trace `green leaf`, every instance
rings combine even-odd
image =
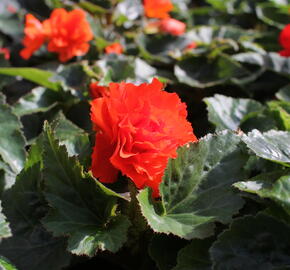
[[[274,26],[280,29],[284,29],[285,25],[289,23],[289,14],[277,5],[270,3],[261,3],[256,6],[256,11],[258,18],[262,20],[264,22],[272,26]]]
[[[2,270],[17,270],[7,259],[1,256],[0,257],[0,266]]]
[[[178,157],[174,160],[170,160],[162,182],[160,186],[162,202],[153,202],[149,189],[142,190],[138,196],[142,213],[151,227],[155,232],[170,233],[186,239],[199,238],[204,238],[213,234],[214,224],[217,221],[225,224],[230,222],[233,215],[243,206],[243,200],[233,192],[231,186],[234,182],[243,177],[243,167],[247,158],[239,148],[240,138],[229,131],[225,131],[214,135],[209,135],[199,140],[199,142],[180,148],[178,152]]]
[[[233,59],[242,63],[244,63],[256,65],[268,70],[269,70],[285,75],[289,75],[290,73],[290,59],[286,57],[283,57],[276,53],[258,54],[260,53],[250,52],[246,52],[248,53],[243,53],[237,54],[232,56]]]
[[[6,238],[11,236],[11,231],[9,225],[10,224],[6,221],[6,217],[2,214],[2,210],[1,203],[0,201],[0,241],[2,238]]]
[[[273,200],[285,209],[285,210],[290,216],[290,202],[289,198],[290,190],[290,175],[289,171],[282,170],[282,171],[268,173],[259,175],[246,181],[242,181],[234,184],[234,186],[238,188],[243,191],[255,194],[263,198],[268,198]]]
[[[132,58],[129,58],[123,55],[111,54],[107,55],[103,59],[98,61],[98,66],[102,69],[103,73],[105,76],[110,75],[110,80],[116,82],[117,82],[129,79],[129,78],[134,79],[135,77],[135,69],[134,64],[132,60]]]
[[[213,270],[236,269],[234,270],[257,269],[277,269],[275,270],[289,269],[290,265],[290,254],[289,256],[290,241],[288,241],[290,233],[290,228],[285,224],[265,215],[260,214],[255,217],[251,216],[236,219],[232,224],[230,228],[219,235],[218,239],[214,244],[210,250],[211,257],[214,263]]]
[[[202,240],[198,239],[193,239],[191,243],[179,251],[177,261],[177,265],[171,270],[190,270],[188,269],[197,270],[211,270],[212,263],[210,259],[209,253],[209,249],[212,243],[212,239],[206,239]]]
[[[69,156],[79,155],[84,158],[90,157],[91,147],[88,135],[85,131],[74,124],[64,116],[64,115],[61,111],[57,116],[55,121],[52,123],[52,127],[55,136],[59,141],[60,145],[65,145]]]
[[[217,130],[227,129],[236,130],[239,128],[241,122],[246,115],[250,113],[259,111],[264,107],[260,103],[250,99],[239,99],[216,94],[214,97],[206,98],[204,99],[207,105],[208,113],[208,120],[216,126]]]
[[[258,156],[276,162],[281,163],[286,166],[290,166],[290,147],[289,149],[290,141],[290,132],[279,131],[273,130],[263,133],[262,133],[257,130],[253,130],[253,131],[242,137],[242,139],[253,152]]]
[[[166,270],[171,269],[175,266],[177,262],[176,260],[178,251],[185,246],[185,241],[179,238],[162,234],[154,234],[153,237],[149,246],[149,253],[151,257],[156,263],[157,265],[159,270]]]
[[[19,99],[16,104],[13,105],[13,111],[17,116],[21,116],[34,113],[41,112],[45,112],[57,105],[57,101],[55,95],[55,93],[50,90],[47,89],[42,87],[36,87],[29,93]]]
[[[50,127],[46,123],[43,143],[44,151],[44,176],[46,187],[45,197],[52,208],[49,213],[43,220],[44,226],[56,236],[64,235],[69,236],[68,243],[68,250],[75,254],[79,255],[84,254],[93,257],[98,250],[108,250],[115,253],[125,242],[127,230],[130,224],[126,216],[117,215],[116,209],[117,205],[117,199],[122,197],[108,189],[84,171],[75,157],[69,157],[64,146],[59,146],[52,133]]]
[[[290,104],[289,102],[279,101],[272,101],[267,104],[270,109],[270,110],[278,123],[278,128],[282,130],[289,131],[290,131]]]
[[[2,158],[10,167],[14,173],[19,173],[24,166],[25,158],[26,157],[24,148],[25,146],[25,140],[21,131],[22,126],[19,119],[17,117],[12,111],[11,107],[7,104],[6,104],[4,100],[4,96],[0,93],[0,154]]]
[[[221,84],[226,82],[234,77],[243,75],[246,71],[240,64],[229,57],[225,55],[220,55],[214,59],[210,60],[205,57],[199,57],[193,56],[187,57],[176,64],[174,68],[174,73],[179,81],[193,87],[204,88],[213,86]]]
[[[277,92],[276,95],[277,98],[283,101],[290,102],[290,85],[288,85],[284,87]]]
[[[14,76],[18,76],[22,77],[22,78],[33,82],[40,85],[48,88],[55,91],[58,91],[60,87],[59,83],[50,81],[50,79],[54,74],[48,71],[41,70],[36,68],[0,68],[0,74]]]
[[[24,169],[17,177],[16,183],[12,188],[5,192],[3,199],[3,204],[4,212],[9,221],[13,236],[3,240],[0,245],[0,254],[6,257],[10,260],[20,269],[39,270],[41,265],[41,270],[52,270],[50,269],[60,270],[69,263],[70,256],[66,251],[66,240],[63,238],[55,238],[44,229],[40,221],[47,211],[47,206],[42,193],[42,177],[40,167],[40,163],[36,163],[27,169]]]

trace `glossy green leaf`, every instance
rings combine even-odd
[[[11,231],[9,225],[9,224],[6,219],[6,217],[2,214],[2,210],[1,203],[0,201],[0,241],[2,238],[6,238],[11,236]]]
[[[57,101],[55,95],[55,93],[50,90],[47,89],[42,87],[36,87],[29,93],[19,99],[13,106],[13,111],[16,115],[21,116],[34,113],[41,112],[45,112],[57,105]]]
[[[212,263],[211,262],[209,254],[209,249],[212,243],[212,239],[206,239],[202,240],[198,239],[193,239],[191,243],[179,251],[177,261],[177,265],[171,270],[190,270],[188,269],[197,270],[211,270]]]
[[[257,156],[273,161],[281,163],[286,166],[290,166],[290,147],[289,149],[290,141],[290,132],[279,131],[273,130],[263,133],[262,133],[257,130],[253,130],[253,131],[242,137],[243,140],[247,145]]]
[[[232,58],[239,62],[244,63],[256,65],[268,70],[269,70],[286,75],[290,75],[290,60],[289,58],[280,56],[278,53],[273,53],[261,54],[253,52],[249,52],[245,53],[242,53],[232,56]]]
[[[1,93],[0,98],[0,156],[2,157],[3,161],[7,163],[10,167],[14,173],[20,172],[24,165],[26,155],[24,147],[25,147],[25,140],[21,130],[22,126],[19,119],[17,117],[12,111],[11,107],[4,102],[5,98]]]
[[[5,13],[0,14],[0,31],[7,35],[15,36],[19,35],[23,32],[23,28],[20,21],[18,16],[16,15],[18,14],[12,14],[6,11]]]
[[[79,155],[84,158],[87,158],[87,156],[90,156],[91,146],[89,140],[88,134],[65,117],[63,113],[60,112],[55,120],[52,124],[52,128],[55,136],[61,145],[65,145],[69,156]]]
[[[211,60],[204,57],[198,57],[194,56],[188,57],[180,61],[175,65],[174,69],[174,73],[178,79],[178,81],[186,84],[193,87],[204,88],[213,86],[221,84],[237,76],[245,75],[245,71],[239,63],[231,59],[230,57],[223,55]]]
[[[48,71],[42,70],[35,68],[16,68],[10,67],[8,68],[0,68],[0,74],[14,76],[18,76],[22,77],[22,78],[33,82],[41,86],[43,86],[55,91],[58,91],[60,87],[59,83],[50,81],[50,80],[54,74]]]
[[[290,227],[283,223],[276,220],[271,217],[259,214],[255,217],[251,216],[236,219],[232,224],[230,228],[219,235],[218,239],[214,244],[210,250],[211,257],[214,263],[213,270],[218,270],[233,269],[237,270],[254,269],[277,269],[275,270],[289,269],[290,265],[290,253],[289,255],[290,242],[285,239],[289,239],[290,231]]]
[[[289,23],[289,14],[278,6],[274,4],[265,2],[265,3],[258,4],[256,7],[256,11],[258,18],[259,18],[264,22],[272,26],[274,26],[280,29],[284,29],[285,25]]]
[[[231,185],[236,181],[243,178],[243,167],[247,158],[239,148],[240,138],[229,131],[225,131],[215,135],[209,135],[199,140],[199,142],[180,148],[178,152],[178,157],[174,160],[170,160],[162,182],[160,186],[162,202],[154,202],[148,189],[141,191],[138,197],[142,213],[151,227],[155,232],[170,233],[186,239],[199,238],[204,238],[213,234],[214,222],[229,223],[234,215],[243,206],[243,201],[238,195],[233,192]]]
[[[115,253],[124,243],[126,239],[127,230],[130,224],[126,216],[117,215],[116,209],[117,205],[117,199],[121,197],[101,184],[84,171],[75,157],[69,157],[64,146],[60,146],[54,137],[49,126],[46,124],[43,144],[44,150],[44,176],[46,187],[46,191],[45,196],[51,207],[49,213],[43,220],[44,226],[56,236],[60,236],[64,235],[69,236],[68,243],[68,250],[75,254],[79,255],[84,254],[90,256],[94,256],[98,250],[108,250]]]
[[[44,229],[40,221],[47,211],[47,205],[43,198],[42,187],[42,177],[40,167],[40,163],[36,163],[27,169],[25,169],[17,176],[17,180],[14,186],[4,194],[3,203],[4,212],[9,221],[13,236],[2,241],[0,245],[0,253],[14,263],[17,268],[25,270],[39,270],[41,265],[41,270],[52,270],[50,269],[60,270],[69,263],[70,256],[66,251],[66,240],[63,238],[55,238]]]
[[[243,191],[255,194],[263,198],[268,198],[273,200],[285,209],[286,213],[287,211],[290,216],[290,202],[289,198],[290,190],[290,173],[286,171],[282,170],[282,171],[268,173],[259,175],[246,181],[238,182],[233,185]]]
[[[1,256],[0,257],[0,266],[2,270],[17,270],[14,265],[13,265],[5,258]]]
[[[271,112],[276,120],[278,124],[278,128],[282,130],[289,131],[290,131],[290,104],[289,102],[279,101],[272,101],[267,104],[270,109]]]
[[[208,118],[210,122],[214,124],[218,130],[227,129],[236,130],[240,127],[240,123],[247,114],[260,111],[264,107],[260,103],[250,99],[239,99],[216,94],[214,97],[206,98],[204,99],[207,105],[208,114]]]

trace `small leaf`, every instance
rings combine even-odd
[[[26,156],[24,146],[25,148],[25,140],[21,130],[22,126],[19,120],[15,114],[14,115],[10,106],[4,102],[4,96],[0,93],[0,155],[4,161],[8,164],[14,173],[19,173],[21,170],[23,168]]]
[[[179,251],[177,259],[177,265],[171,270],[187,270],[191,269],[198,270],[211,270],[212,263],[210,259],[209,253],[209,249],[212,243],[212,239],[206,239],[202,240],[198,239],[193,239],[191,243]]]
[[[285,224],[265,215],[260,214],[255,217],[251,216],[236,219],[232,224],[230,228],[219,235],[218,239],[214,244],[210,250],[211,257],[214,263],[213,270],[236,269],[234,270],[257,269],[289,269],[290,265],[290,257],[289,253],[290,245],[290,241],[288,241],[290,233],[290,228]]]
[[[253,130],[253,131],[242,137],[242,139],[247,145],[257,156],[273,161],[281,163],[286,166],[290,166],[290,147],[289,149],[290,141],[290,132],[279,131],[273,130],[263,133],[262,133],[257,130]]]
[[[59,146],[52,133],[50,127],[46,123],[43,143],[44,151],[44,176],[46,187],[46,191],[45,196],[52,208],[49,213],[43,220],[44,226],[56,236],[68,235],[68,250],[75,254],[79,255],[84,254],[93,257],[98,250],[108,250],[115,253],[123,244],[126,240],[127,230],[130,224],[126,216],[116,214],[117,199],[122,197],[110,190],[94,179],[89,174],[82,172],[84,171],[75,157],[69,157],[64,146]]]
[[[0,266],[1,270],[17,270],[7,259],[1,256],[0,257]]]
[[[290,216],[290,202],[289,198],[290,190],[290,173],[284,170],[281,171],[264,174],[259,175],[246,181],[238,182],[233,185],[243,191],[256,194],[263,198],[268,198],[273,200],[285,209],[285,210]]]
[[[60,87],[59,83],[50,81],[50,79],[54,74],[48,71],[41,70],[36,68],[0,68],[0,74],[14,76],[18,76],[22,77],[22,78],[33,82],[37,84],[48,88],[55,91],[58,91]]]
[[[204,238],[213,234],[214,222],[218,221],[225,224],[230,222],[233,215],[243,206],[243,200],[233,192],[231,186],[237,179],[241,179],[243,174],[243,167],[247,158],[239,148],[240,138],[229,131],[224,131],[215,136],[211,134],[199,140],[199,142],[180,148],[178,152],[178,157],[174,160],[170,160],[162,182],[160,186],[161,202],[153,202],[148,188],[139,193],[138,198],[141,208],[142,213],[153,230],[157,232],[170,233],[186,239],[199,238]]]
[[[216,94],[214,97],[206,98],[204,99],[207,105],[209,115],[208,117],[210,122],[214,124],[218,130],[226,129],[237,130],[241,122],[246,115],[250,113],[259,111],[264,107],[260,103],[250,99],[240,99],[228,97],[221,95]]]

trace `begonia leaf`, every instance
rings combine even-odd
[[[262,133],[257,130],[253,130],[253,131],[242,137],[243,140],[246,144],[257,156],[273,161],[281,163],[286,166],[290,166],[290,147],[289,149],[290,141],[290,132],[282,131],[271,130],[267,132]]]
[[[191,269],[198,270],[211,270],[212,263],[210,259],[209,253],[209,249],[212,243],[212,239],[202,239],[204,240],[197,239],[193,239],[190,244],[189,244],[179,251],[177,259],[177,265],[171,270],[187,270]]]
[[[211,61],[204,57],[197,57],[195,56],[187,57],[176,64],[174,68],[174,72],[179,81],[193,87],[204,88],[213,86],[221,84],[237,76],[246,75],[247,73],[240,64],[229,57],[224,55],[221,55]]]
[[[55,91],[59,90],[60,86],[58,82],[54,82],[50,81],[50,80],[54,74],[48,71],[42,70],[35,68],[19,68],[10,67],[6,68],[0,68],[0,74],[14,76],[18,76],[22,77],[22,78],[33,82],[41,86],[43,86]]]
[[[57,101],[55,95],[55,93],[50,90],[47,89],[42,87],[36,87],[29,93],[19,99],[13,106],[13,111],[16,115],[21,116],[34,113],[41,112],[45,112],[57,105]]]
[[[260,214],[256,216],[247,216],[243,218],[238,218],[231,224],[230,228],[219,235],[218,239],[214,244],[210,250],[211,257],[214,263],[212,270],[237,269],[235,270],[254,269],[277,269],[275,270],[289,269],[290,265],[290,253],[289,255],[290,242],[285,239],[289,239],[290,231],[290,227],[283,223],[271,217]]]
[[[250,99],[239,99],[216,94],[212,97],[206,98],[204,99],[207,105],[208,113],[208,117],[209,121],[215,125],[218,130],[227,129],[236,130],[240,127],[240,123],[247,114],[260,111],[264,107],[260,103]]]
[[[148,223],[154,231],[168,234],[170,233],[186,239],[201,238],[205,238],[213,234],[214,226],[214,222],[229,223],[234,215],[243,206],[243,201],[238,195],[233,192],[231,185],[239,179],[243,179],[243,170],[247,157],[239,147],[240,142],[240,138],[229,131],[225,131],[214,135],[210,134],[198,141],[200,142],[185,146],[179,149],[178,156],[175,160],[170,160],[162,182],[160,186],[160,190],[162,202],[153,202],[149,189],[142,190],[138,196],[142,213],[145,217]]]
[[[0,257],[0,266],[2,270],[17,270],[14,265],[13,265],[5,258],[1,256]]]
[[[5,192],[3,199],[3,203],[4,213],[9,221],[13,236],[3,240],[0,245],[0,254],[6,257],[14,263],[19,269],[28,270],[35,270],[39,269],[41,264],[41,270],[49,270],[53,269],[60,270],[70,262],[70,255],[66,251],[66,239],[62,238],[55,238],[44,229],[40,221],[47,211],[47,205],[43,197],[42,189],[43,183],[40,167],[40,163],[36,163],[28,168],[24,169],[17,177],[16,183],[12,188]]]
[[[280,170],[282,171],[268,173],[259,175],[246,181],[242,181],[236,183],[233,185],[243,191],[255,194],[263,198],[268,198],[274,200],[278,204],[284,208],[286,212],[290,214],[290,203],[289,199],[290,189],[290,171]]]
[[[60,112],[57,116],[55,120],[52,124],[52,128],[55,136],[59,142],[61,144],[65,145],[69,156],[79,155],[84,158],[87,158],[87,156],[90,156],[90,144],[88,134],[65,117],[63,113]]]
[[[239,62],[244,63],[256,65],[275,72],[285,75],[289,75],[290,73],[290,60],[289,58],[280,56],[278,53],[273,53],[273,52],[265,54],[261,54],[254,52],[245,52],[247,53],[242,53],[232,56],[232,58]]]
[[[12,111],[12,109],[9,105],[5,103],[5,98],[1,93],[0,98],[0,155],[5,163],[6,162],[14,173],[19,173],[21,170],[23,168],[26,156],[24,146],[25,148],[25,140],[21,130],[22,126],[20,121],[17,117]]]
[[[2,212],[1,201],[0,203],[0,240],[4,238],[10,237],[11,235],[11,231],[10,229],[9,224],[6,219],[6,218]]]
[[[43,144],[44,150],[44,176],[46,187],[45,196],[51,207],[49,213],[43,220],[44,226],[56,236],[69,236],[68,241],[68,250],[75,254],[82,255],[94,256],[98,250],[108,250],[115,253],[125,242],[127,230],[130,224],[126,216],[117,214],[116,210],[117,204],[117,199],[122,197],[107,188],[93,178],[90,174],[83,172],[82,168],[75,157],[69,157],[64,146],[60,146],[54,137],[50,127],[46,124]]]
[[[177,258],[178,251],[185,246],[186,243],[187,242],[177,237],[174,237],[170,235],[169,236],[162,234],[155,234],[153,237],[149,246],[149,253],[152,258],[156,263],[157,267],[158,265],[159,270],[166,270],[171,269],[175,266],[177,262],[176,258]]]

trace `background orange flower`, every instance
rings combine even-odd
[[[144,0],[144,7],[145,13],[147,17],[156,18],[165,18],[169,17],[169,14],[168,14],[173,8],[174,7],[170,0]]]
[[[117,43],[114,43],[105,47],[105,53],[108,54],[114,53],[117,54],[122,54],[123,52],[123,48],[121,44],[116,42]]]
[[[163,85],[156,78],[149,84],[142,84],[138,86],[128,83],[113,83],[109,84],[110,96],[106,96],[93,100],[91,104],[91,118],[93,122],[99,130],[96,136],[96,141],[92,156],[92,171],[94,176],[104,183],[111,183],[115,182],[119,171],[130,178],[139,189],[149,185],[153,190],[153,196],[157,197],[159,194],[159,185],[161,181],[169,158],[176,158],[176,149],[180,146],[197,140],[193,133],[191,125],[186,119],[187,115],[186,106],[175,93],[169,93],[162,91]]]
[[[46,34],[42,23],[36,18],[31,14],[27,14],[26,17],[25,22],[25,26],[24,30],[25,36],[22,42],[25,48],[20,51],[20,56],[25,59],[29,59],[33,53],[41,47],[45,41],[47,34]]]
[[[49,36],[48,51],[55,52],[59,54],[59,60],[63,62],[67,61],[75,56],[80,56],[86,54],[88,51],[90,46],[87,42],[93,39],[93,34],[89,24],[86,19],[86,15],[84,11],[80,10],[74,10],[68,13],[65,9],[59,8],[61,9],[55,9],[52,13],[49,20],[47,20],[47,27],[49,32]]]

